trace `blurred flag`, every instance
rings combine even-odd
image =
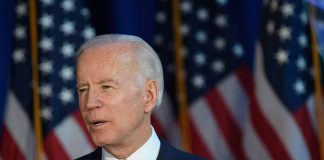
[[[31,61],[32,60],[30,43],[35,35],[31,35],[29,24],[30,22],[30,7],[27,0],[18,0],[15,7],[16,24],[14,28],[13,55],[12,53],[10,86],[4,119],[4,123],[1,135],[0,156],[3,160],[12,159],[35,159],[35,136],[41,132],[43,136],[44,155],[45,159],[72,159],[91,152],[94,148],[88,136],[78,109],[78,99],[75,91],[74,56],[76,50],[82,42],[96,35],[89,23],[90,13],[84,6],[83,1],[67,0],[60,1],[48,0],[41,0],[37,1],[37,32],[38,68],[32,68]],[[33,89],[40,95],[40,117],[34,117],[33,107],[37,104],[33,100]],[[38,72],[39,86],[33,86],[32,72]],[[35,121],[39,118],[42,124],[42,130],[35,130]]]
[[[318,48],[318,50],[321,55],[321,57],[324,57],[324,1],[318,0],[308,0],[309,6],[313,8],[314,14],[310,16],[311,20],[313,23],[315,28],[314,29],[316,30],[314,30],[317,36]],[[324,61],[323,59],[322,61]]]
[[[7,90],[8,85],[9,81],[10,67],[9,68],[12,42],[12,37],[14,21],[14,5],[13,1],[9,0],[3,0],[1,1],[0,2],[0,37],[0,49],[0,72],[2,76],[0,78],[0,132],[1,132],[4,108],[5,104],[6,104]]]
[[[248,94],[248,86],[250,76],[245,60],[245,51],[238,35],[237,25],[234,21],[233,6],[227,1],[216,1],[204,0],[200,1],[180,0],[181,23],[179,27],[183,41],[183,54],[185,65],[185,71],[188,106],[187,111],[190,127],[189,133],[192,141],[191,147],[193,153],[212,159],[248,159],[243,150],[242,140],[244,123],[246,120],[246,113],[249,101]],[[167,1],[159,1],[156,19],[157,23],[156,34],[154,38],[157,52],[160,54],[164,67],[165,77],[166,95],[161,107],[154,114],[154,123],[164,134],[170,141],[179,140],[179,127],[175,114],[169,114],[173,107],[177,106],[177,90],[175,86],[175,78],[178,74],[175,67],[174,56],[175,58],[174,32],[172,25],[173,14],[171,8],[173,7],[171,3]]]
[[[264,4],[260,39],[256,51],[254,78],[255,84],[255,92],[249,112],[249,120],[245,129],[245,135],[244,142],[246,152],[250,159],[274,159],[315,160],[319,159],[319,150],[317,128],[314,101],[314,78],[313,63],[310,40],[310,35],[309,10],[305,2],[301,0],[296,1],[290,0],[265,0]]]

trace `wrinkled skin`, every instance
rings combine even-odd
[[[156,101],[158,87],[156,81],[152,80],[147,80],[144,86],[140,86],[136,83],[135,79],[138,73],[138,69],[132,58],[131,52],[132,48],[128,43],[116,43],[108,46],[104,46],[88,48],[80,56],[77,63],[77,83],[79,98],[80,111],[93,141],[98,146],[104,147],[107,151],[120,158],[126,158],[139,147],[144,144],[151,134],[150,121],[150,114],[155,105]],[[131,58],[121,58],[121,55],[126,56]]]

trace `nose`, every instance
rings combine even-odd
[[[95,90],[91,90],[91,88],[88,93],[86,105],[87,109],[91,110],[92,109],[101,107],[102,105],[100,98],[98,94]]]

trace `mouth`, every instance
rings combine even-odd
[[[94,121],[90,121],[88,124],[92,127],[98,127],[104,125],[107,121],[100,120],[96,120]]]
[[[95,121],[97,122],[93,122],[92,125],[98,126],[104,124],[106,122],[102,121]]]

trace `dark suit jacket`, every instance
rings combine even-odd
[[[169,144],[161,140],[161,145],[160,150],[158,155],[157,160],[205,160],[204,158],[198,157],[194,155],[181,151],[175,148]],[[101,160],[101,158],[102,152],[101,154],[102,148],[97,148],[96,150],[88,154],[77,159],[75,160]]]

